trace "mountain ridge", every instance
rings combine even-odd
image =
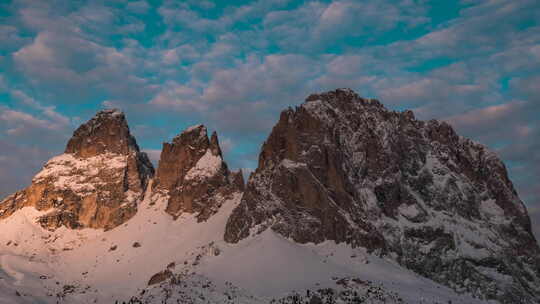
[[[29,263],[38,263],[34,258],[59,267],[74,267],[84,274],[46,270],[67,284],[58,287],[46,280],[28,283],[62,295],[66,301],[120,299],[151,303],[169,299],[173,290],[179,303],[193,303],[207,297],[223,303],[222,294],[249,303],[268,303],[271,299],[258,296],[252,292],[264,293],[264,286],[252,282],[254,268],[267,264],[268,279],[276,281],[288,276],[269,296],[293,304],[295,297],[309,300],[328,297],[339,303],[353,303],[353,291],[376,303],[377,296],[368,295],[378,289],[380,298],[395,304],[414,300],[405,282],[381,277],[377,270],[389,276],[405,277],[426,289],[422,294],[435,302],[443,300],[473,303],[471,296],[501,303],[535,303],[540,293],[540,250],[531,230],[530,219],[499,158],[484,146],[461,137],[445,122],[416,120],[412,111],[397,112],[388,110],[378,100],[362,98],[349,88],[309,95],[301,106],[284,110],[261,150],[258,166],[245,185],[241,171],[231,172],[224,159],[216,131],[209,136],[204,124],[189,127],[164,144],[156,172],[129,132],[125,116],[119,109],[103,110],[75,131],[63,154],[50,160],[27,188],[0,201],[0,225],[10,232],[0,238],[0,277],[3,268],[13,270],[17,257],[29,256]],[[115,293],[107,287],[122,277],[107,278],[108,269],[115,269],[120,276],[137,275],[132,286],[125,284],[123,293]],[[287,268],[312,273],[311,277],[287,275]],[[6,271],[20,287],[23,283],[13,271]],[[301,296],[292,292],[292,287],[307,291],[309,296]],[[271,266],[274,260],[285,266],[281,270]],[[85,296],[84,286],[96,289]],[[148,262],[145,257],[157,257]]]

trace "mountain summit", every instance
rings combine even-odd
[[[76,130],[66,146],[65,153],[73,154],[78,157],[85,158],[91,157],[109,152],[110,153],[126,155],[133,151],[140,151],[133,136],[131,136],[127,122],[124,113],[116,109],[101,110],[91,119],[87,122],[83,124]]]
[[[29,187],[12,195],[0,204],[0,212],[4,218],[22,207],[31,206],[46,213],[39,218],[40,225],[48,229],[53,230],[61,226],[72,228],[82,228],[86,227],[111,229],[125,222],[135,214],[138,202],[142,199],[148,180],[153,176],[154,170],[146,154],[140,151],[135,140],[131,135],[123,113],[117,110],[104,110],[99,112],[90,120],[79,127],[68,142],[65,153],[48,161],[41,172],[34,177]]]
[[[505,166],[495,154],[482,145],[457,135],[448,123],[432,120],[427,122],[416,120],[411,111],[399,112],[388,111],[378,100],[362,98],[348,88],[312,95],[298,108],[285,110],[263,146],[259,158],[259,166],[249,180],[241,203],[233,212],[226,226],[225,240],[232,243],[269,229],[300,243],[320,243],[327,240],[342,242],[390,257],[403,266],[461,292],[470,292],[482,298],[499,300],[504,303],[520,303],[540,300],[540,250],[532,233],[530,219],[507,174]]]

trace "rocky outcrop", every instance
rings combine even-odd
[[[53,230],[61,226],[72,228],[81,228],[86,227],[111,229],[125,222],[136,213],[138,202],[142,199],[149,178],[153,176],[153,168],[145,153],[141,152],[130,132],[124,114],[117,110],[105,110],[99,112],[89,121],[78,128],[68,143],[64,154],[53,158],[46,163],[42,171],[34,177],[29,187],[12,195],[0,203],[0,217],[7,217],[20,208],[30,206],[47,213],[39,218],[39,223],[45,228]]]
[[[242,169],[238,169],[237,171],[234,171],[230,173],[231,175],[230,181],[231,180],[233,185],[238,189],[243,192],[244,191],[245,183]]]
[[[509,178],[504,165],[496,155],[484,146],[459,136],[446,122],[416,120],[411,111],[399,112],[388,111],[378,100],[361,98],[349,89],[341,89],[325,93],[312,95],[299,107],[282,112],[279,121],[262,147],[258,167],[249,180],[241,202],[229,218],[224,236],[226,241],[233,243],[268,229],[301,243],[332,240],[366,248],[370,251],[390,257],[409,269],[461,292],[469,292],[479,297],[498,300],[503,303],[535,303],[540,300],[540,250],[531,230],[530,219]]]
[[[183,213],[196,213],[198,221],[204,221],[217,212],[223,201],[235,192],[243,190],[243,180],[239,181],[238,174],[231,174],[223,158],[217,135],[215,132],[208,138],[206,126],[197,125],[187,129],[173,139],[171,143],[164,143],[153,187],[158,196],[163,195],[167,196],[167,205],[166,212],[176,217]]]

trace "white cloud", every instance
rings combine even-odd
[[[58,126],[59,129],[62,126],[66,126],[70,124],[70,119],[63,115],[55,111],[55,106],[44,106],[28,95],[22,91],[18,90],[12,90],[11,95],[25,104],[37,110],[41,111],[43,115],[50,119],[53,123],[53,125]]]
[[[33,116],[29,114],[4,108],[2,108],[2,112],[0,114],[0,120],[8,123],[14,125],[20,123],[31,125],[35,127],[47,129],[51,128],[47,121],[38,119]]]
[[[3,146],[0,150],[0,200],[15,191],[21,189],[30,183],[32,176],[39,171],[47,159],[60,151],[55,150],[53,151],[42,148],[36,145],[22,145],[14,144],[13,142],[0,139],[0,146]]]
[[[4,129],[5,134],[12,138],[16,138],[16,136],[25,136],[36,135],[42,132],[42,136],[46,136],[45,132],[52,134],[59,132],[65,131],[66,125],[62,122],[52,121],[54,120],[41,119],[27,113],[10,109],[5,107],[0,107],[0,129]]]
[[[147,12],[150,8],[150,5],[145,1],[141,1],[133,1],[128,3],[126,7],[126,9],[127,9],[132,12],[138,14],[143,14]]]
[[[200,100],[200,92],[193,88],[185,85],[178,84],[173,82],[167,84],[165,88],[150,100],[148,104],[162,108],[183,111],[190,111],[194,110],[199,111],[207,110],[207,105]]]
[[[197,59],[200,57],[200,53],[190,44],[185,44],[174,48],[163,50],[162,53],[163,63],[167,65],[172,65],[177,64],[183,61],[192,61]]]
[[[228,152],[232,150],[234,146],[233,140],[230,138],[224,137],[220,137],[219,142],[221,148],[223,153],[227,156]]]

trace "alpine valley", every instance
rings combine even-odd
[[[104,110],[76,129],[63,154],[50,159],[27,187],[0,201],[0,303],[376,303],[540,303],[540,248],[531,231],[531,223],[526,208],[518,196],[499,157],[485,146],[459,136],[447,122],[416,120],[412,111],[390,112],[378,100],[362,98],[347,88],[309,96],[299,107],[285,109],[261,149],[258,166],[245,185],[242,172],[228,169],[216,132],[209,135],[204,125],[191,126],[163,145],[158,167],[154,169],[146,154],[141,152],[121,110]]]

